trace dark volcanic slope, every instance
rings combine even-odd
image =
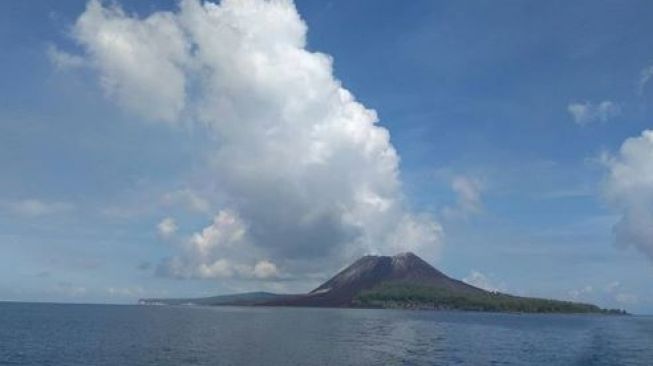
[[[466,295],[483,294],[487,292],[485,291],[449,277],[436,269],[413,253],[403,253],[392,257],[388,256],[367,256],[363,257],[308,294],[294,297],[274,300],[267,304],[272,305],[305,306],[340,307],[352,306],[357,295],[366,290],[371,289],[380,284],[391,282],[403,282],[421,286],[426,286]]]

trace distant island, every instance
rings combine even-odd
[[[249,306],[294,306],[317,307],[358,308],[388,308],[527,313],[580,313],[627,314],[624,310],[604,309],[592,304],[546,299],[515,296],[503,293],[487,291],[449,277],[436,269],[413,253],[403,253],[393,256],[364,256],[309,293],[305,294],[276,294],[265,292],[256,292],[199,298],[186,298],[168,299],[160,298],[140,299],[139,303],[145,305],[195,305],[218,306],[230,305]]]

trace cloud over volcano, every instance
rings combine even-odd
[[[119,106],[147,120],[173,125],[192,123],[210,135],[215,144],[207,152],[209,164],[206,168],[220,199],[211,206],[220,208],[208,226],[186,239],[177,255],[164,262],[159,270],[170,275],[187,278],[239,277],[246,278],[273,278],[293,270],[292,263],[307,263],[374,253],[390,254],[406,250],[435,253],[441,244],[442,228],[429,214],[411,212],[403,199],[399,175],[399,156],[390,142],[389,132],[378,124],[377,113],[358,102],[333,74],[332,57],[306,49],[307,27],[291,1],[225,0],[218,4],[184,0],[174,12],[156,12],[146,17],[131,16],[118,7],[91,0],[73,28],[72,35],[83,50],[83,62],[95,72],[106,95]]]

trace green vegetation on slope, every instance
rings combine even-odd
[[[500,293],[488,292],[469,293],[451,292],[444,289],[426,285],[419,285],[397,282],[385,282],[369,290],[364,291],[355,298],[354,305],[364,307],[401,308],[409,308],[475,311],[503,312],[542,313],[624,313],[619,310],[604,310],[594,305],[564,301],[512,296]]]

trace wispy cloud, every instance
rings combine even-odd
[[[631,306],[639,303],[639,297],[627,291],[620,281],[612,281],[607,284],[595,286],[590,285],[586,285],[579,288],[568,291],[568,298],[573,301],[594,302],[600,301],[606,304],[613,304],[610,306],[616,306],[620,307],[625,306]]]
[[[4,206],[14,213],[21,216],[34,217],[58,214],[68,212],[74,210],[75,206],[71,203],[65,202],[59,202],[45,201],[37,199],[26,199],[5,203]]]
[[[455,206],[448,206],[443,209],[443,215],[448,218],[467,218],[468,216],[481,213],[483,209],[482,197],[483,185],[479,179],[472,177],[459,175],[454,177],[451,182],[451,189],[455,192],[457,199]]]
[[[643,69],[640,73],[640,77],[638,81],[638,94],[641,95],[643,94],[646,86],[650,80],[653,76],[653,65],[652,65]]]
[[[567,107],[567,109],[576,124],[583,126],[596,122],[605,122],[621,114],[621,106],[613,101],[606,100],[596,104],[588,102],[578,103],[570,103]]]
[[[574,289],[569,291],[568,294],[570,298],[571,299],[575,301],[581,300],[585,298],[590,294],[594,293],[594,289],[592,286],[588,285],[578,289]]]
[[[472,270],[467,276],[463,278],[464,282],[476,287],[483,289],[487,291],[498,292],[507,292],[507,287],[505,283],[501,281],[497,281],[490,276],[486,275],[481,272],[476,270]]]
[[[57,48],[55,45],[49,44],[46,49],[47,55],[52,63],[59,69],[77,68],[80,67],[85,66],[85,59],[80,56],[68,53]]]

